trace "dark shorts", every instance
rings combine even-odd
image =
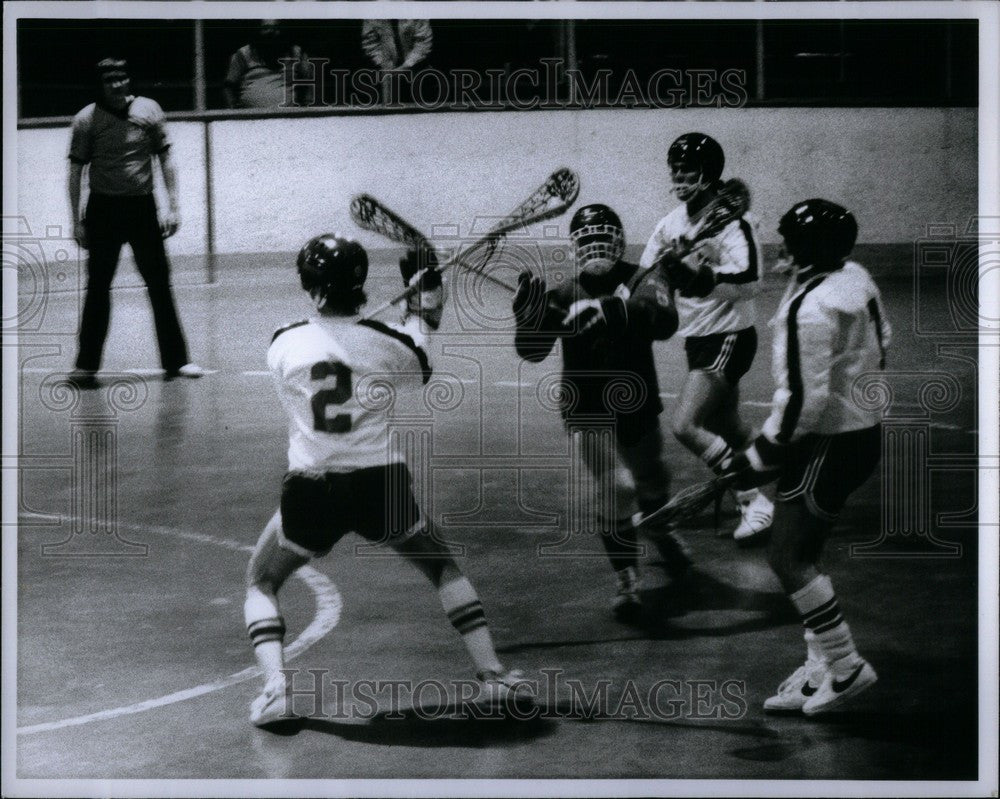
[[[685,338],[685,347],[689,371],[699,370],[723,374],[731,386],[736,386],[741,378],[751,367],[757,350],[757,334],[754,326],[735,332]]]
[[[411,476],[406,464],[399,463],[343,473],[312,473],[292,471],[286,474],[283,483],[281,500],[282,530],[285,539],[295,547],[307,551],[301,554],[325,555],[346,533],[355,532],[372,542],[384,542],[405,538],[419,530],[422,522],[419,508],[413,496]]]
[[[836,520],[849,495],[864,483],[875,470],[881,455],[881,424],[869,428],[832,435],[810,434],[793,443],[777,484],[777,499],[785,503],[802,499],[815,516],[828,521]]]

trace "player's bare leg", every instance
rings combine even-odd
[[[764,707],[769,712],[801,711],[808,716],[834,709],[878,680],[874,669],[857,652],[850,629],[841,612],[829,577],[819,571],[819,558],[831,523],[812,514],[803,498],[789,502],[779,502],[776,508],[768,559],[783,588],[803,620],[807,650],[806,662],[781,685],[776,695],[766,700]]]
[[[753,433],[753,428],[743,420],[739,412],[740,392],[739,385],[732,386],[726,381],[728,389],[717,408],[705,421],[705,428],[724,439],[734,451],[743,450],[752,443]]]
[[[673,434],[686,448],[704,461],[714,470],[722,463],[727,451],[732,452],[724,438],[708,429],[708,422],[726,402],[731,389],[724,376],[718,373],[696,369],[690,371],[681,390],[672,425]]]
[[[245,622],[253,645],[256,659],[264,674],[265,682],[264,690],[251,706],[251,721],[260,727],[291,718],[290,709],[286,705],[283,648],[285,625],[277,598],[277,593],[288,577],[309,560],[305,555],[292,551],[281,544],[281,512],[276,512],[266,526],[256,545],[247,570],[247,588],[244,609]]]
[[[746,443],[750,433],[738,416],[738,394],[723,374],[700,369],[690,371],[681,393],[673,423],[673,431],[676,438],[718,474],[722,473],[733,456],[735,449]],[[757,488],[737,496],[742,521],[734,533],[734,538],[742,541],[770,527],[773,511],[770,501]]]
[[[419,569],[437,590],[441,604],[449,620],[458,632],[474,664],[478,679],[498,697],[512,693],[516,696],[529,696],[530,692],[519,671],[505,669],[498,658],[482,605],[477,593],[450,553],[434,534],[434,528],[428,523],[422,530],[406,538],[399,538],[389,541],[392,548]]]

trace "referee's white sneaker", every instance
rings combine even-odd
[[[739,543],[745,543],[754,537],[769,530],[773,523],[774,505],[761,491],[756,490],[744,499],[739,492],[736,497],[741,515],[741,521],[733,533],[734,540]]]
[[[199,378],[207,374],[207,371],[202,367],[194,363],[187,363],[175,369],[167,370],[166,375],[168,379],[172,378],[181,377],[191,379]]]
[[[863,658],[857,657],[852,664],[838,669],[837,664],[831,665],[817,692],[804,703],[801,711],[808,717],[836,709],[855,696],[873,685],[878,678],[874,668]]]
[[[251,703],[250,716],[250,722],[256,726],[261,727],[293,721],[295,717],[287,691],[285,675],[279,672],[267,680],[263,692]]]
[[[780,684],[776,694],[765,700],[763,707],[766,713],[795,713],[801,711],[806,702],[817,693],[826,675],[826,666],[824,662],[809,659],[790,676]]]

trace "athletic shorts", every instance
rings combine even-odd
[[[850,494],[863,484],[875,470],[881,455],[881,424],[864,429],[831,435],[809,434],[792,444],[777,484],[777,499],[785,503],[803,499],[812,513],[821,519],[835,521]]]
[[[740,331],[685,338],[685,350],[687,357],[689,371],[699,370],[723,374],[731,386],[736,386],[743,375],[751,368],[757,349],[757,335],[755,327],[748,327]]]
[[[411,476],[404,462],[343,473],[318,473],[291,471],[284,476],[280,503],[283,535],[290,548],[308,556],[325,555],[346,533],[355,532],[372,542],[384,542],[406,538],[422,528],[420,510],[413,496]]]

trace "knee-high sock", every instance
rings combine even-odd
[[[285,624],[274,594],[268,593],[255,586],[251,586],[247,592],[244,608],[244,614],[249,636],[254,647],[255,657],[265,673],[265,677],[269,677],[283,669],[283,643],[285,632]]]
[[[733,454],[732,448],[728,445],[724,439],[719,436],[713,436],[712,444],[699,455],[700,459],[716,474],[721,474],[732,460]]]
[[[789,596],[798,611],[806,628],[812,632],[815,646],[829,666],[836,671],[851,670],[860,660],[848,625],[842,616],[829,576],[820,574],[803,588]]]
[[[497,656],[481,603],[475,590],[467,578],[460,576],[441,585],[438,590],[442,606],[450,621],[459,633],[478,671],[492,670],[503,671]]]
[[[720,437],[716,436],[713,442],[699,457],[703,460],[715,474],[720,475],[725,472],[734,455],[733,449]],[[758,487],[745,490],[738,490],[734,492],[738,503],[744,505],[757,498],[760,493]]]

